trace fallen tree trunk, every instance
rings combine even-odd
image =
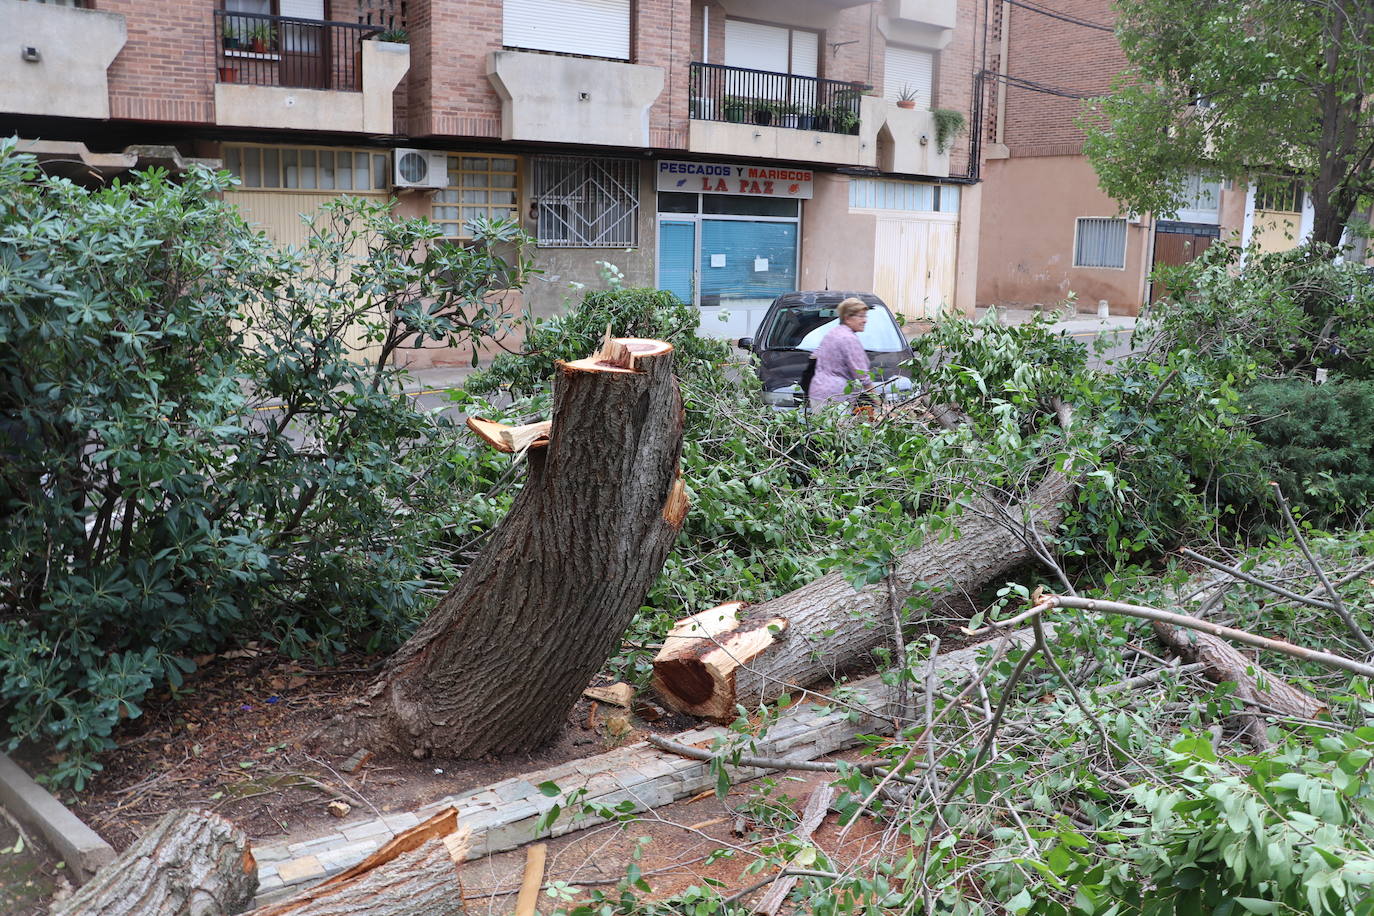
[[[556,735],[580,694],[612,652],[659,573],[688,509],[679,469],[683,421],[681,398],[672,371],[672,346],[661,341],[608,338],[591,358],[557,365],[552,424],[511,428],[476,420],[472,428],[496,447],[527,454],[530,475],[505,519],[494,529],[481,553],[413,637],[391,657],[344,728],[369,744],[383,744],[420,758],[435,752],[459,758],[533,750]]]
[[[795,688],[807,686],[864,660],[876,646],[891,643],[888,583],[881,582],[855,590],[838,571],[787,594],[752,607],[733,603],[688,617],[673,628],[654,662],[653,686],[673,709],[718,721],[732,720],[737,703],[749,706],[769,701]],[[1031,526],[1043,534],[1063,520],[1060,504],[1068,498],[1073,486],[1063,473],[1048,474],[1023,505],[1003,507],[982,500],[968,507],[956,521],[959,537],[935,539],[901,557],[894,570],[898,597],[904,601],[920,582],[935,587],[948,585],[958,596],[976,591],[1010,569],[1033,558]]]
[[[218,815],[179,808],[168,813],[124,853],[97,873],[71,897],[53,905],[50,913],[55,916],[215,916],[241,913],[249,907],[258,885],[257,868],[244,833]]]
[[[401,833],[361,863],[285,901],[252,910],[250,916],[457,916],[466,913],[458,867],[466,860],[469,833],[458,825],[456,810],[449,808],[414,828]]]

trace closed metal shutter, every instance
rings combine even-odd
[[[725,25],[725,62],[727,66],[814,77],[818,72],[818,53],[819,37],[818,33],[731,19],[727,19]]]
[[[1127,226],[1126,220],[1110,218],[1079,218],[1077,222],[1074,267],[1093,267],[1121,269],[1125,267],[1126,230]]]
[[[904,87],[909,87],[916,92],[916,107],[926,109],[933,107],[933,89],[934,52],[889,45],[886,49],[884,79],[884,98],[891,101],[898,100]]]
[[[630,0],[504,0],[503,44],[508,47],[628,60],[630,56]]]

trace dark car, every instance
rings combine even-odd
[[[837,308],[844,299],[854,297],[868,304],[870,312],[865,330],[858,335],[865,346],[873,375],[886,381],[885,389],[888,394],[911,390],[910,371],[902,366],[913,359],[913,353],[899,326],[885,303],[873,293],[828,290],[790,292],[779,297],[772,303],[761,322],[755,338],[740,338],[739,348],[753,351],[758,357],[757,369],[762,383],[764,402],[772,407],[797,407],[806,402],[802,382],[816,349],[826,334],[838,325]]]

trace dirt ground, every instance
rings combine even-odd
[[[171,807],[192,807],[215,811],[244,829],[254,842],[265,843],[332,829],[337,823],[325,807],[337,798],[359,811],[405,812],[450,794],[484,786],[516,774],[597,753],[634,739],[645,728],[670,733],[690,726],[691,720],[661,713],[655,706],[639,707],[652,721],[583,699],[571,713],[560,739],[536,753],[479,761],[374,757],[353,774],[344,769],[355,749],[313,737],[372,672],[374,659],[352,657],[334,669],[316,670],[249,647],[206,661],[174,698],[166,694],[149,699],[142,716],[127,723],[117,735],[118,749],[102,756],[103,769],[80,793],[62,792],[62,801],[118,850],[122,850]],[[32,772],[40,771],[50,760],[31,752],[20,760]]]
[[[42,843],[33,831],[21,828],[4,809],[0,807],[0,912],[9,916],[39,916],[46,913],[48,902],[59,889],[68,885],[65,864]]]
[[[345,765],[356,749],[313,737],[375,670],[379,659],[352,657],[333,669],[317,670],[252,646],[198,661],[201,667],[177,693],[149,697],[142,716],[126,723],[117,734],[118,748],[102,757],[103,768],[80,793],[62,792],[62,801],[120,851],[170,809],[185,806],[215,811],[244,829],[256,844],[320,835],[338,824],[326,807],[336,799],[348,803],[354,816],[409,811],[440,798],[641,739],[647,731],[672,734],[699,724],[638,699],[633,712],[581,699],[558,740],[538,753],[475,761],[377,756],[350,773]],[[752,858],[744,849],[755,847],[778,825],[757,817],[759,781],[733,789],[730,797],[686,801],[646,814],[627,827],[603,826],[551,841],[547,880],[608,889],[623,875],[641,836],[651,838],[638,863],[659,897],[711,878],[737,888],[755,879],[740,876]],[[462,876],[474,913],[508,913],[524,867],[524,851],[518,849],[467,864]],[[0,854],[0,913],[39,914],[62,877],[55,861],[34,854],[7,870]],[[805,781],[779,774],[772,792],[790,795],[797,809],[822,778],[814,774]],[[33,773],[56,759],[29,748],[15,756]],[[862,858],[866,829],[851,830],[845,859]],[[741,847],[734,857],[707,862],[707,854],[723,845]],[[541,914],[560,908],[552,898],[541,899]],[[817,834],[823,845],[834,828],[825,826]],[[12,844],[0,825],[0,850]]]

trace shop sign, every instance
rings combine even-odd
[[[808,199],[812,197],[812,170],[765,165],[708,163],[673,160],[660,160],[657,165],[657,190],[671,192],[729,194],[762,197]]]

